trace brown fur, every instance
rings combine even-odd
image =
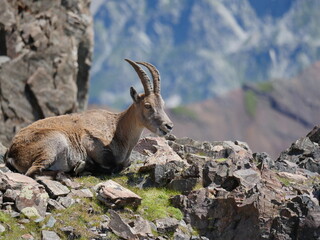
[[[49,170],[80,173],[86,170],[98,169],[107,172],[118,171],[129,164],[129,157],[133,148],[138,141],[144,127],[159,135],[164,135],[171,131],[173,125],[163,109],[164,103],[159,93],[139,94],[131,87],[131,93],[134,103],[125,111],[121,113],[114,113],[104,110],[94,110],[62,116],[52,117],[37,121],[25,128],[19,131],[14,138],[5,156],[5,161],[8,166],[13,166],[16,170],[29,176],[33,176],[40,173],[45,170]]]

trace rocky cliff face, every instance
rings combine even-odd
[[[83,110],[86,106],[88,95],[89,70],[91,63],[93,40],[91,25],[92,21],[89,9],[90,0],[82,1],[69,0],[61,1],[53,1],[47,0],[43,1],[23,0],[10,1],[6,0],[1,2],[0,11],[0,101],[1,108],[0,115],[0,140],[6,145],[15,133],[22,127],[38,119]]]
[[[0,203],[1,209],[0,230],[6,239],[14,239],[30,237],[46,239],[47,235],[53,235],[57,239],[116,239],[145,239],[203,240],[216,239],[221,240],[242,239],[259,240],[263,239],[286,240],[320,240],[320,156],[319,151],[320,127],[315,127],[307,136],[298,140],[276,160],[263,153],[253,153],[246,143],[237,141],[201,142],[186,138],[176,139],[173,135],[166,139],[155,137],[142,138],[131,155],[132,165],[118,176],[111,176],[105,181],[106,176],[71,178],[60,172],[53,181],[40,176],[35,180],[20,174],[11,172],[5,167],[0,168]],[[29,229],[33,222],[39,223],[32,230],[21,231],[12,229]]]

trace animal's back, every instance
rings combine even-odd
[[[82,140],[86,134],[104,136],[106,129],[103,123],[105,121],[104,110],[93,110],[86,112],[47,118],[35,122],[27,127],[20,130],[13,139],[5,160],[7,164],[12,166],[20,172],[30,174],[41,168],[47,168],[53,170],[58,169],[67,172],[73,170],[79,161],[86,161],[86,150],[82,145]]]

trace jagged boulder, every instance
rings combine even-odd
[[[282,152],[277,160],[276,164],[287,161],[297,165],[297,167],[313,172],[320,174],[320,140],[319,142],[320,136],[320,126],[316,126],[312,131],[308,133],[306,137],[302,137],[295,142],[286,150]]]
[[[92,46],[92,20],[89,8],[90,0],[80,1],[73,0],[57,1],[43,0],[36,3],[32,0],[16,1],[3,0],[0,5],[0,85],[1,91],[0,96],[0,141],[6,146],[13,136],[19,129],[36,120],[47,117],[79,111],[86,107],[88,95],[89,69],[91,64]]]

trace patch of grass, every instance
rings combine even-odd
[[[247,112],[250,117],[254,117],[256,113],[257,104],[258,100],[256,95],[253,91],[249,90],[245,92],[244,99],[245,108]]]
[[[92,187],[99,183],[103,181],[103,179],[98,178],[94,176],[82,176],[80,177],[74,178],[75,181],[81,184],[86,187]]]
[[[61,236],[65,236],[60,230],[60,228],[68,226],[72,226],[75,230],[74,231],[76,235],[81,236],[80,239],[89,239],[94,237],[93,233],[87,230],[88,226],[94,227],[98,227],[102,221],[102,215],[108,210],[105,206],[97,200],[81,199],[82,202],[79,204],[75,204],[66,209],[62,210],[57,210],[53,211],[55,218],[57,221],[53,228],[50,229],[56,232]],[[92,208],[94,212],[88,210]]]
[[[266,93],[267,92],[271,92],[274,88],[272,82],[268,81],[264,81],[266,82],[261,82],[257,84],[258,89],[262,92]]]
[[[171,109],[172,113],[176,114],[175,115],[188,118],[192,120],[197,120],[197,114],[192,110],[184,106],[178,106],[176,107]]]
[[[289,179],[283,177],[277,176],[278,180],[280,181],[282,185],[287,187],[293,184],[292,183]]]
[[[0,222],[6,229],[6,231],[0,234],[0,239],[20,239],[21,236],[25,234],[32,234],[36,240],[41,238],[41,234],[39,230],[43,223],[36,223],[32,221],[29,222],[31,223],[27,223],[23,224],[23,228],[21,228],[19,223],[18,222],[19,218],[13,218],[8,214],[4,213],[0,211]]]
[[[198,190],[203,188],[202,182],[198,181],[195,186],[194,186],[192,190],[195,191],[193,190]]]
[[[144,218],[150,221],[153,221],[157,219],[169,217],[175,218],[181,220],[183,216],[182,212],[177,208],[172,207],[169,199],[173,196],[179,194],[175,191],[170,190],[162,188],[163,189],[157,188],[150,188],[146,189],[135,189],[135,193],[139,195],[142,199],[141,205],[138,207],[137,212],[139,214]]]
[[[218,158],[220,159],[215,159],[216,162],[223,162],[229,159],[227,158]]]

